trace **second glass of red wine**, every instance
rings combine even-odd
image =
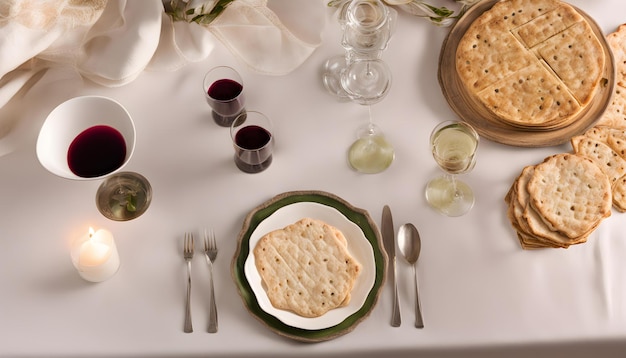
[[[235,163],[240,170],[247,173],[257,173],[263,171],[269,167],[272,162],[272,156],[274,141],[272,130],[272,124],[269,118],[260,112],[252,111],[245,111],[234,120],[230,129],[235,151],[234,159]]]
[[[211,106],[213,119],[219,126],[229,127],[238,115],[245,111],[245,98],[243,90],[243,82],[239,73],[233,68],[226,66],[218,66],[208,71],[204,78],[203,85],[204,92],[207,103]]]

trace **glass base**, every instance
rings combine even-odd
[[[344,101],[348,101],[350,99],[341,84],[341,72],[345,69],[347,65],[345,56],[336,56],[328,59],[325,63],[323,67],[323,73],[322,77],[324,85],[328,92],[340,100]]]
[[[212,117],[215,123],[220,126],[223,127],[230,127],[231,125],[237,117],[243,113],[245,113],[245,109],[234,115],[224,116],[219,114],[214,111],[212,111]]]
[[[474,195],[472,189],[465,183],[455,179],[451,179],[445,176],[433,179],[427,184],[425,193],[427,202],[436,210],[443,214],[451,217],[455,217],[464,215],[470,211],[474,204]]]
[[[395,153],[393,147],[386,141],[385,136],[379,135],[366,136],[358,139],[350,146],[348,153],[348,162],[352,168],[362,173],[371,174],[379,173],[387,169],[392,163],[395,157]]]
[[[237,168],[246,173],[252,174],[262,172],[270,166],[272,162],[272,156],[269,156],[264,162],[256,164],[250,164],[242,160],[235,154],[234,159]]]
[[[109,177],[101,184],[96,193],[96,205],[101,214],[110,219],[116,221],[127,221],[138,217],[144,213],[150,205],[152,194],[152,189],[150,184],[146,178],[139,174],[131,172],[120,172]]]
[[[381,60],[360,60],[351,62],[341,76],[341,84],[352,101],[364,105],[369,105],[377,103],[386,97],[391,85],[391,73],[386,63]]]

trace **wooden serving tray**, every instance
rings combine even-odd
[[[495,4],[502,0],[483,0],[470,8],[453,26],[443,43],[439,59],[438,78],[444,96],[455,113],[465,121],[474,127],[481,136],[492,141],[513,146],[526,147],[541,147],[558,145],[583,132],[594,125],[600,118],[610,103],[615,84],[615,67],[613,55],[603,33],[595,21],[587,14],[579,9],[574,7],[588,22],[599,40],[605,53],[605,65],[602,82],[590,104],[567,126],[555,128],[530,129],[521,128],[508,125],[499,119],[481,103],[468,93],[460,79],[456,70],[456,52],[459,42],[473,21]]]

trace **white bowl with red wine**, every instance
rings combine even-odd
[[[67,100],[52,110],[43,124],[38,137],[36,149],[37,156],[42,166],[55,175],[68,179],[79,180],[90,180],[101,179],[121,170],[131,158],[134,151],[136,135],[134,123],[128,111],[118,102],[110,98],[99,96],[82,96]]]

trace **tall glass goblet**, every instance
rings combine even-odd
[[[348,162],[352,168],[362,173],[373,174],[386,170],[394,160],[395,154],[393,147],[385,138],[381,130],[372,122],[371,105],[380,102],[388,93],[391,83],[391,73],[388,67],[382,60],[359,60],[351,63],[342,76],[342,84],[351,100],[362,105],[367,105],[369,113],[368,123],[358,129],[357,134],[357,139],[350,147],[348,153]]]
[[[378,69],[385,64],[374,63],[370,65],[374,68],[367,72],[363,71],[364,63],[360,62],[355,64],[354,61],[367,60],[380,60],[383,50],[386,48],[396,22],[397,12],[387,6],[380,0],[354,0],[345,3],[340,9],[339,22],[343,30],[342,45],[345,50],[345,54],[329,58],[323,65],[323,82],[328,91],[340,100],[346,100],[349,96],[342,77],[362,77],[366,74],[371,74],[375,76],[379,73],[386,71],[386,69]],[[378,75],[378,81],[382,81],[381,78],[384,74]],[[347,70],[351,74],[344,74]]]
[[[430,135],[430,145],[433,156],[440,168],[444,171],[444,175],[431,180],[427,185],[425,193],[427,201],[433,208],[448,216],[454,217],[463,215],[470,211],[474,204],[474,193],[470,186],[456,178],[456,175],[471,171],[475,165],[477,148],[479,143],[479,135],[468,123],[457,121],[445,121],[436,126]]]
[[[343,26],[342,46],[349,52],[355,53],[359,58],[378,59],[382,56],[382,52],[387,46],[392,33],[394,29],[397,15],[396,11],[390,8],[381,0],[354,0],[349,2],[346,10],[340,13],[340,22]]]
[[[37,141],[36,152],[41,165],[53,174],[68,179],[80,181],[105,179],[107,190],[99,189],[96,195],[96,202],[102,214],[112,220],[129,220],[142,214],[150,204],[151,190],[149,183],[143,176],[132,172],[119,173],[131,159],[135,146],[135,127],[131,116],[121,104],[110,98],[99,96],[84,96],[73,98],[62,103],[49,114],[41,128]],[[125,193],[124,197],[115,198],[121,191]],[[125,191],[128,186],[137,189],[133,191]],[[109,207],[115,203],[119,204],[121,208]]]

